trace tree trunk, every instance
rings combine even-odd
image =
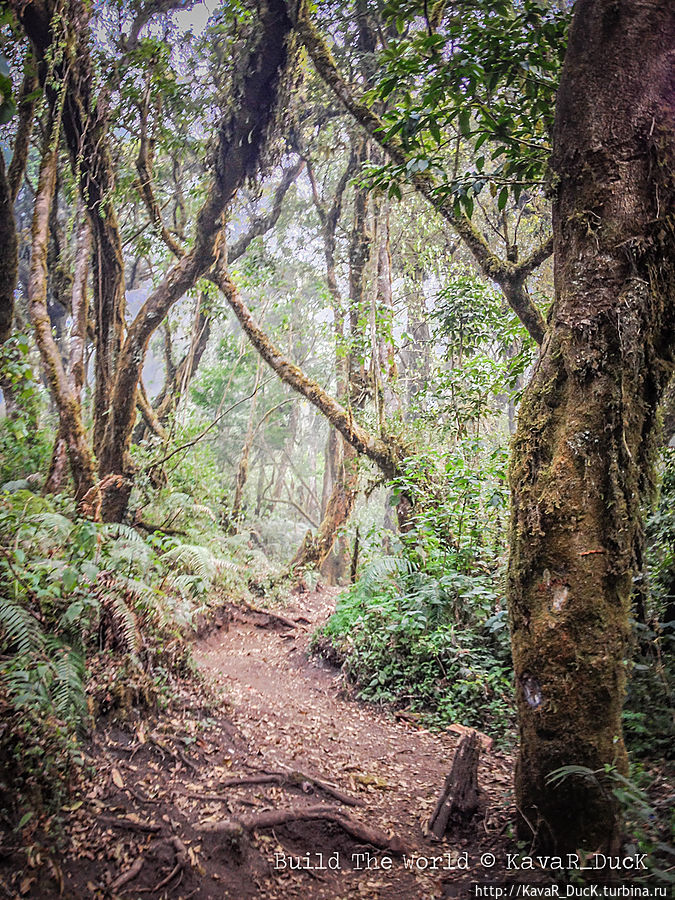
[[[81,409],[81,395],[85,374],[85,364],[84,360],[87,330],[88,303],[87,294],[87,280],[89,269],[89,259],[91,247],[91,230],[89,221],[86,216],[81,216],[76,251],[72,291],[70,303],[72,318],[68,364],[68,377],[71,388]],[[66,433],[60,426],[52,453],[49,472],[44,487],[44,493],[55,493],[60,490],[65,473],[66,449]]]
[[[305,539],[289,566],[289,571],[294,572],[309,568],[320,568],[330,553],[339,529],[348,519],[351,513],[357,496],[358,474],[356,452],[352,446],[343,441],[343,457],[341,469],[328,502],[325,514],[313,539]]]
[[[5,167],[4,158],[0,152],[0,245],[3,249],[0,259],[0,343],[4,343],[11,334],[14,305],[14,293],[17,281],[18,271],[18,246],[12,197]]]
[[[233,533],[237,532],[239,520],[241,516],[244,490],[248,479],[250,453],[256,431],[254,424],[255,414],[258,401],[258,393],[261,371],[261,360],[258,358],[253,398],[252,396],[246,433],[239,461],[235,483],[235,490],[230,519],[230,526]]]
[[[281,496],[285,485],[286,474],[290,460],[291,460],[295,445],[300,413],[300,404],[294,403],[291,407],[284,445],[278,471],[274,490],[272,495],[274,500],[278,500]]]
[[[18,244],[14,211],[14,206],[24,174],[32,130],[36,97],[29,99],[35,90],[37,82],[33,69],[32,56],[29,52],[25,64],[25,72],[19,104],[19,117],[11,162],[6,171],[4,156],[0,159],[0,245],[3,249],[0,259],[0,345],[11,335],[14,306],[14,296],[18,275]]]
[[[644,499],[651,488],[653,452],[658,443],[657,408],[673,368],[675,313],[675,153],[673,101],[675,94],[675,5],[656,0],[578,0],[557,100],[553,162],[556,190],[553,214],[556,296],[541,357],[522,404],[511,466],[512,516],[508,588],[520,733],[516,788],[521,831],[543,848],[565,853],[580,848],[612,852],[620,843],[619,812],[604,767],[628,770],[621,725],[631,593]],[[599,774],[587,777],[570,775],[554,785],[550,773],[573,764]]]
[[[59,411],[60,430],[66,445],[75,487],[76,499],[81,500],[94,484],[94,466],[82,420],[79,400],[64,370],[60,355],[52,334],[46,303],[47,289],[47,252],[49,220],[55,189],[58,158],[58,123],[53,128],[50,116],[45,143],[34,207],[32,230],[32,247],[28,296],[30,315],[52,397]]]
[[[392,264],[390,248],[389,205],[385,205],[381,215],[377,271],[377,283],[376,304],[379,318],[377,340],[378,368],[383,377],[381,388],[384,411],[388,414],[400,412],[401,404],[396,391],[398,376],[393,332],[394,312],[392,285]]]

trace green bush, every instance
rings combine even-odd
[[[439,578],[414,568],[409,561],[395,557],[386,557],[368,566],[358,583],[341,597],[334,615],[314,640],[315,649],[341,662],[346,676],[358,686],[359,697],[373,701],[392,703],[422,714],[429,723],[442,728],[457,723],[503,734],[510,728],[513,718],[509,647],[504,612],[486,616],[484,610],[495,605],[496,595],[491,577],[450,572]]]
[[[215,556],[205,547],[184,543],[156,532],[146,537],[127,525],[94,523],[76,516],[72,502],[62,497],[44,498],[24,489],[0,495],[0,697],[15,725],[0,732],[0,789],[8,796],[36,784],[23,799],[28,803],[45,799],[51,771],[56,801],[63,772],[76,760],[77,736],[87,728],[90,712],[122,709],[141,699],[150,703],[166,681],[185,670],[185,643],[180,634],[206,606],[208,590],[234,565]],[[33,770],[46,746],[54,761],[39,778]]]

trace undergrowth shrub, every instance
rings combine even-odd
[[[30,341],[26,335],[18,334],[9,338],[5,343],[0,345],[0,371],[2,375],[2,390],[6,415],[0,421],[0,486],[12,481],[18,486],[27,487],[27,479],[48,468],[53,438],[42,429],[38,428],[38,420],[41,406],[39,384],[33,372],[30,356]]]
[[[175,676],[185,674],[190,664],[184,633],[209,603],[209,591],[236,568],[231,561],[217,556],[207,548],[156,532],[145,536],[126,524],[97,524],[76,516],[72,502],[62,497],[45,498],[25,489],[0,495],[0,700],[13,724],[0,732],[0,792],[15,805],[48,802],[51,783],[54,803],[64,772],[78,760],[77,741],[96,714],[115,712],[122,715],[135,705],[157,705]]]
[[[647,547],[647,591],[643,594],[645,606],[641,622],[637,609],[634,625],[633,656],[624,711],[624,729],[629,747],[634,754],[656,758],[663,756],[672,758],[675,745],[675,712],[673,708],[673,687],[675,671],[675,449],[667,448],[663,451],[661,489],[658,504],[647,519],[646,529]]]
[[[433,726],[446,727],[454,722],[502,735],[510,728],[513,718],[508,633],[504,613],[486,614],[498,598],[490,576],[449,573],[439,579],[413,567],[409,561],[394,557],[386,557],[367,566],[359,582],[340,598],[335,614],[313,640],[315,649],[342,665],[346,677],[357,685],[359,696],[370,701],[397,704],[420,714]]]
[[[406,496],[412,507],[407,530],[392,544],[397,554],[370,558],[355,585],[339,600],[336,612],[315,639],[315,649],[342,665],[345,675],[356,684],[361,698],[405,706],[440,728],[456,723],[504,734],[513,722],[511,667],[507,622],[501,601],[506,493],[506,454],[503,448],[473,437],[454,444],[451,452],[430,451],[410,459],[401,475],[392,482],[392,503]]]

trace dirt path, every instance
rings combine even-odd
[[[275,852],[280,852],[278,866],[290,855],[320,862],[316,854],[339,853],[340,870],[294,874],[277,866],[265,887],[265,896],[333,898],[364,897],[399,898],[457,896],[451,887],[477,879],[480,854],[494,845],[495,835],[508,816],[503,799],[510,780],[510,762],[494,750],[484,755],[479,778],[485,792],[479,835],[471,834],[439,845],[423,839],[422,828],[434,806],[460,736],[454,733],[434,734],[345,696],[340,672],[307,653],[312,631],[326,620],[334,608],[336,592],[326,589],[296,596],[283,615],[299,622],[296,629],[269,629],[261,616],[242,615],[200,644],[196,656],[200,668],[212,682],[221,686],[232,705],[232,719],[247,742],[257,768],[268,771],[299,770],[321,778],[366,803],[366,807],[352,811],[357,817],[402,838],[410,853],[429,858],[449,853],[469,855],[469,872],[449,869],[446,857],[436,870],[408,870],[401,858],[393,857],[391,869],[365,868],[365,860],[355,856],[365,848],[347,845],[334,827],[312,822],[284,829],[285,840],[270,847],[267,855],[274,868]]]
[[[502,878],[507,848],[504,832],[512,813],[507,801],[511,762],[493,749],[482,753],[478,779],[482,790],[480,812],[467,831],[439,844],[424,837],[423,829],[447,774],[459,736],[452,733],[434,734],[347,696],[339,672],[306,653],[313,629],[327,618],[335,605],[336,591],[320,590],[296,596],[279,614],[295,622],[292,628],[265,614],[229,607],[220,618],[220,626],[195,646],[193,654],[204,677],[204,692],[195,691],[194,682],[177,683],[167,711],[155,717],[140,714],[126,724],[100,725],[85,752],[85,776],[79,791],[65,801],[58,824],[46,839],[38,821],[23,828],[22,845],[0,847],[0,897],[79,900],[146,900],[249,900],[373,898],[407,900],[468,896],[469,883]],[[333,820],[302,817],[303,810],[318,807]],[[481,866],[482,854],[494,854],[499,864],[494,869]],[[277,821],[284,811],[300,812],[282,825]]]

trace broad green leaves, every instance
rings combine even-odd
[[[520,3],[467,0],[453,6],[434,33],[426,17],[427,4],[413,0],[391,0],[384,11],[397,26],[398,36],[391,38],[381,60],[379,81],[371,92],[371,101],[385,105],[386,138],[397,135],[410,159],[406,166],[382,166],[372,172],[375,182],[387,185],[409,178],[413,173],[430,170],[438,183],[439,198],[453,198],[457,210],[472,215],[475,199],[488,184],[501,212],[511,198],[516,202],[524,188],[542,184],[545,180],[557,84],[565,48],[569,13],[555,4],[538,0],[524,0]]]

